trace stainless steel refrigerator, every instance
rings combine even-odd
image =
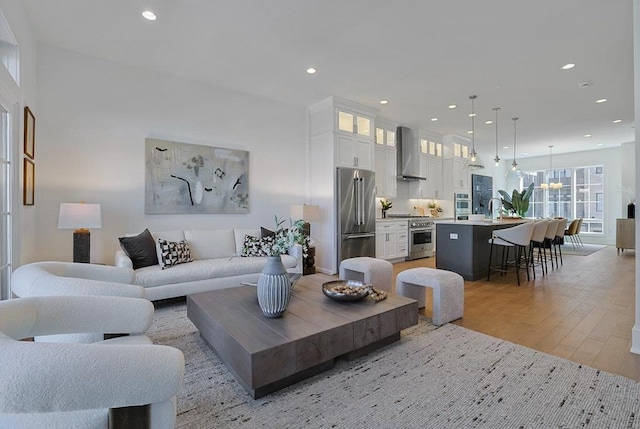
[[[345,259],[364,256],[375,257],[375,175],[372,171],[348,168],[337,168],[337,195],[338,223],[337,227],[338,241],[337,258],[338,264]]]

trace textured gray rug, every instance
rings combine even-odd
[[[354,361],[339,360],[333,369],[258,400],[253,400],[200,338],[195,326],[187,319],[184,301],[156,304],[156,317],[149,333],[155,343],[173,346],[183,350],[186,360],[185,385],[178,399],[177,428],[515,428],[633,428],[640,427],[640,384],[626,378],[600,371],[450,324],[436,329],[428,319],[421,317],[419,325],[404,331],[400,341]]]
[[[607,247],[606,245],[590,244],[585,244],[581,246],[577,246],[574,248],[572,244],[564,242],[566,243],[562,247],[562,255],[571,255],[586,256],[596,252]]]

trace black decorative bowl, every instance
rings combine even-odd
[[[338,301],[358,301],[369,295],[371,290],[370,285],[364,284],[363,282],[352,280],[336,280],[324,283],[323,282],[322,289],[324,294],[331,299]]]

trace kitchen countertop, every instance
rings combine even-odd
[[[485,226],[517,224],[530,221],[529,219],[507,219],[494,222],[489,220],[483,221],[476,221],[460,220],[456,221],[452,220],[443,222],[439,222],[440,224],[463,225]]]
[[[415,219],[415,217],[388,217],[386,218],[376,218],[376,221],[402,221],[406,220]],[[445,222],[449,221],[453,221],[453,217],[436,217],[438,218],[425,216],[423,217],[429,220],[438,222],[445,221]]]

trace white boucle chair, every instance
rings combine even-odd
[[[366,284],[370,284],[375,288],[390,292],[392,287],[393,267],[391,263],[386,260],[368,257],[355,257],[341,261],[339,269],[339,275],[341,280],[355,280],[360,281]]]
[[[21,298],[0,302],[0,352],[3,357],[0,367],[0,428],[90,429],[97,428],[106,429],[122,419],[122,407],[130,407],[147,412],[150,425],[126,425],[122,427],[174,428],[176,409],[175,397],[183,382],[184,374],[184,357],[180,350],[167,346],[153,345],[148,337],[139,334],[90,344],[41,343],[19,340],[39,335],[81,332],[119,332],[137,334],[147,330],[153,319],[153,304],[144,299],[96,296],[62,296]]]
[[[145,290],[142,286],[131,284],[135,275],[132,269],[104,265],[50,261],[26,264],[17,268],[12,274],[12,294],[18,297],[49,296],[97,295],[104,296],[118,296],[136,298],[146,298]],[[35,341],[68,342],[92,342],[104,339],[96,334],[83,334],[65,335],[38,336]]]
[[[434,325],[439,326],[463,317],[464,307],[464,278],[458,274],[450,271],[423,267],[419,267],[406,270],[399,273],[396,278],[396,294],[418,300],[418,308],[425,308],[425,288],[431,288],[433,292],[433,310],[432,321]]]

